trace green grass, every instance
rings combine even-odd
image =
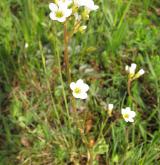
[[[160,2],[156,0],[97,0],[97,3],[100,7],[98,11],[91,14],[90,21],[85,23],[89,26],[84,34],[78,34],[74,35],[70,43],[70,62],[72,70],[72,81],[82,78],[90,85],[89,98],[87,101],[76,101],[78,109],[78,123],[85,130],[82,138],[75,121],[75,116],[70,109],[71,105],[69,99],[71,95],[63,66],[63,27],[60,23],[54,22],[49,19],[49,11],[48,4],[52,1],[46,0],[0,0],[0,165],[79,165],[85,165],[90,152],[93,159],[93,165],[110,165],[114,164],[121,165],[160,165],[160,49],[160,14],[158,11],[160,7]],[[133,124],[125,122],[119,114],[122,107],[131,106],[136,112],[136,109],[128,97],[127,90],[127,75],[125,72],[125,66],[133,62],[138,64],[138,68],[145,68],[146,74],[132,84],[132,93],[138,104],[138,110],[137,115]],[[113,117],[109,118],[103,104],[114,103],[115,108]],[[89,146],[82,142],[84,137],[89,142]],[[25,43],[28,43],[29,47],[25,49]]]

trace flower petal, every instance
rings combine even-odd
[[[126,109],[122,108],[121,113],[122,115],[126,113]]]
[[[137,65],[134,63],[132,63],[130,68],[129,69],[129,73],[134,75],[136,70]]]
[[[131,109],[130,107],[126,107],[125,111],[126,113],[130,113]]]
[[[83,92],[87,92],[89,90],[89,86],[87,84],[83,84],[82,87]]]
[[[65,22],[66,18],[67,17],[60,17],[62,18],[57,18],[57,21],[61,22]]]
[[[130,121],[126,118],[123,119],[127,122],[128,122]]]
[[[114,107],[114,105],[112,104],[108,104],[108,110],[112,111]]]
[[[69,9],[65,10],[65,17],[69,17],[72,13],[72,9]]]
[[[88,96],[87,93],[81,93],[80,95],[80,99],[87,99]]]
[[[58,8],[56,4],[52,3],[51,4],[50,2],[49,7],[51,11],[56,11]]]
[[[76,84],[81,86],[84,82],[82,81],[84,80],[80,79],[78,80],[77,80]]]
[[[98,5],[94,5],[94,10],[96,10],[100,7]]]
[[[134,118],[136,115],[137,114],[133,111],[130,112],[130,117]]]
[[[132,62],[131,67],[133,70],[136,70],[137,64],[133,63]]]
[[[134,122],[134,119],[133,118],[129,118],[128,121],[130,122]]]
[[[72,95],[76,98],[80,98],[80,94],[78,94],[74,92],[72,92]]]
[[[54,12],[51,12],[50,15],[49,15],[52,20],[57,20]]]
[[[76,88],[76,84],[73,82],[69,84],[71,85],[70,86],[71,90],[74,90]]]

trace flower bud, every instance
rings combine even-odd
[[[87,27],[87,26],[84,25],[79,28],[79,32],[84,33]]]
[[[114,106],[113,104],[108,104],[108,115],[111,116],[112,116],[112,113]]]
[[[88,20],[89,18],[90,11],[87,9],[86,9],[82,12],[82,16],[84,20]]]
[[[135,76],[134,79],[136,79],[143,75],[143,74],[146,72],[142,69],[141,68]]]

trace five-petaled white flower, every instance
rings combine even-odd
[[[143,69],[140,69],[135,75],[137,65],[134,63],[132,63],[131,66],[128,66],[128,64],[125,68],[125,70],[129,73],[129,77],[132,79],[136,79],[143,75],[145,72]]]
[[[87,97],[87,91],[89,90],[89,86],[82,81],[84,80],[79,79],[76,83],[74,82],[73,81],[70,85],[70,87],[72,91],[72,93],[75,98],[86,99],[87,99],[88,95]]]
[[[126,122],[134,122],[134,119],[133,119],[136,115],[137,114],[133,111],[131,111],[130,107],[128,107],[126,108],[121,110],[121,113],[123,117]]]
[[[93,0],[74,0],[74,4],[79,7],[85,6],[84,7],[86,8],[90,11],[97,10],[99,7],[96,5],[95,5]]]
[[[71,2],[72,1],[68,0],[63,1],[62,0],[58,1],[55,5],[55,3],[50,3],[49,5],[50,11],[51,9],[50,17],[53,21],[54,20],[61,22],[65,22],[67,17],[69,17],[72,13],[72,9],[69,9],[68,7]]]

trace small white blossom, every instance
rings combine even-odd
[[[54,20],[61,22],[65,22],[67,17],[69,17],[72,13],[72,9],[69,9],[68,6],[70,3],[70,1],[69,0],[63,1],[62,0],[58,1],[55,5],[55,3],[50,3],[49,5],[50,11],[51,9],[50,17],[53,21]]]
[[[131,111],[130,107],[126,107],[126,108],[121,110],[121,113],[123,117],[126,122],[134,122],[134,118],[136,115],[137,114],[133,111]]]
[[[72,91],[72,93],[75,98],[86,99],[87,99],[88,95],[87,94],[88,89],[89,91],[89,86],[82,81],[84,80],[79,79],[76,83],[74,82],[73,81],[70,85],[70,87]]]

